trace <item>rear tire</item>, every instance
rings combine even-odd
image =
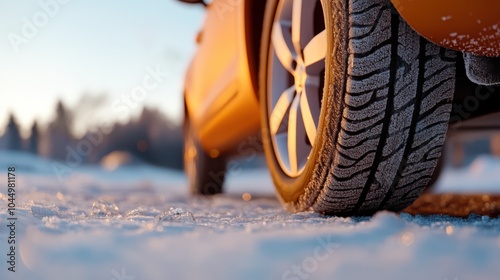
[[[297,19],[311,20],[320,18],[316,0],[272,0],[267,2],[261,49],[260,93],[263,139],[268,165],[280,199],[290,209],[296,211],[312,209],[318,212],[345,215],[371,214],[382,209],[397,211],[404,209],[417,199],[430,181],[442,151],[448,125],[455,82],[455,53],[436,46],[414,32],[395,11],[389,0],[350,0],[320,1],[326,34],[321,29],[321,22],[295,23]],[[325,53],[322,72],[317,55],[319,49]],[[324,39],[324,47],[317,43]],[[312,55],[308,48],[316,50]],[[312,63],[307,59],[314,56]]]
[[[225,178],[226,164],[225,160],[223,156],[211,157],[205,152],[196,136],[192,130],[188,119],[186,118],[184,126],[184,167],[185,173],[188,178],[190,192],[195,195],[215,195],[223,192],[223,186]]]

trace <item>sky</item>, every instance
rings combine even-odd
[[[109,0],[105,1],[91,0],[0,0],[0,133],[4,128],[10,112],[14,114],[25,133],[36,119],[42,126],[54,118],[55,104],[60,99],[69,107],[77,107],[83,95],[102,101],[90,119],[75,124],[77,134],[81,132],[97,118],[108,121],[125,120],[138,115],[143,106],[157,108],[176,121],[182,120],[182,91],[184,74],[195,49],[195,36],[203,22],[204,11],[202,5],[190,5],[171,0]],[[130,110],[116,110],[118,103],[136,93],[133,105],[128,102]],[[147,76],[154,76],[148,80],[148,88],[144,93],[139,90]],[[150,73],[157,72],[160,76]]]

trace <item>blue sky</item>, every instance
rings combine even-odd
[[[75,107],[83,92],[95,96],[106,93],[108,98],[106,103],[92,117],[110,120],[125,119],[137,115],[144,104],[160,109],[175,120],[181,120],[183,77],[187,66],[195,50],[194,38],[203,21],[203,9],[201,5],[188,5],[172,0],[109,0],[105,1],[91,0],[0,0],[0,130],[6,124],[8,111],[14,113],[25,131],[35,119],[42,123],[46,123],[54,117],[54,107],[57,100],[61,99],[71,107]],[[149,67],[154,68],[159,67],[170,74],[155,89],[148,92],[144,100],[126,116],[117,117],[111,109],[111,104],[125,94],[129,94],[135,86],[140,85]],[[22,31],[26,20],[34,25],[38,30],[25,36]],[[41,3],[57,3],[58,9],[49,5],[52,15],[43,17],[48,14]],[[83,130],[87,124],[77,123],[77,130]]]

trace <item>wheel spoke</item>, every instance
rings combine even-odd
[[[295,95],[295,87],[292,86],[284,91],[279,98],[276,104],[271,113],[269,121],[271,134],[274,135],[278,134],[282,125],[284,121],[284,118],[292,102]]]
[[[272,36],[271,40],[276,54],[279,60],[286,70],[293,74],[293,67],[294,63],[293,62],[297,60],[297,56],[294,50],[290,31],[291,23],[284,21],[279,21],[274,23],[273,28]]]
[[[304,124],[307,136],[312,147],[315,141],[320,113],[320,103],[318,91],[318,84],[312,79],[307,80],[311,82],[306,82],[305,91],[301,94],[300,101],[300,106],[302,117]]]
[[[325,60],[327,49],[327,36],[326,29],[311,39],[304,49],[304,62],[306,66],[306,72],[309,74],[318,75],[325,67]]]
[[[297,54],[301,55],[302,51],[310,40],[314,37],[314,17],[315,1],[309,0],[293,0],[292,23],[292,40]]]
[[[299,128],[297,120],[298,118],[298,110],[300,99],[298,96],[293,100],[290,110],[289,114],[288,131],[287,139],[288,149],[288,153],[290,165],[291,172],[296,173],[298,170],[298,153],[297,138],[299,134]]]

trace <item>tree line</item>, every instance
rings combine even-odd
[[[158,110],[144,108],[139,117],[131,120],[126,124],[114,123],[110,128],[83,158],[84,163],[93,164],[98,163],[107,155],[116,151],[126,152],[143,161],[159,166],[178,169],[182,169],[183,149],[183,135],[181,126],[174,123]],[[20,129],[14,114],[10,114],[4,134],[0,138],[0,149],[28,152],[59,161],[65,161],[69,150],[73,149],[86,138],[90,137],[93,132],[89,131],[81,137],[75,137],[71,131],[72,123],[71,113],[62,102],[58,102],[56,108],[56,118],[43,128],[35,121],[31,127],[29,137],[25,138],[21,137]]]

